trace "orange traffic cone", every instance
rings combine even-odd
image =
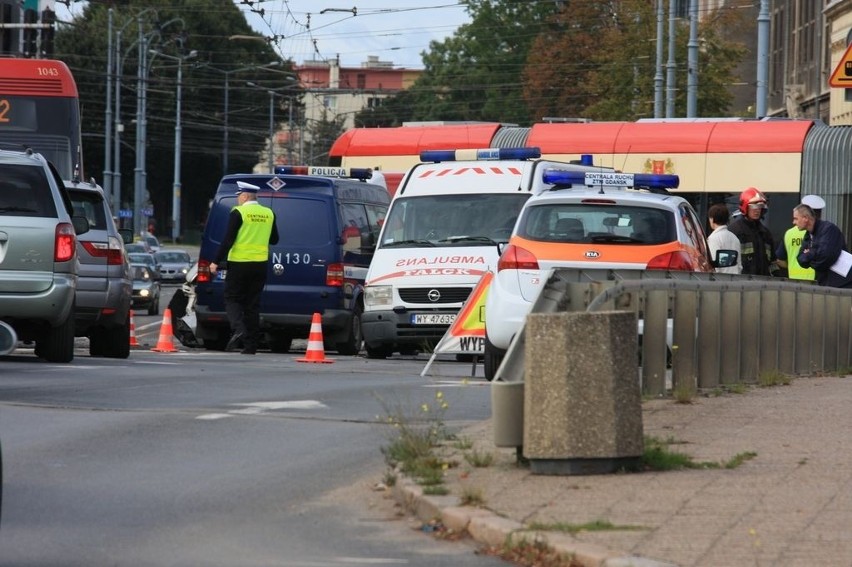
[[[152,348],[152,351],[165,353],[178,352],[173,343],[173,334],[171,314],[171,310],[167,307],[164,312],[163,321],[161,325],[159,337],[156,347]]]
[[[297,362],[320,363],[333,363],[334,360],[325,358],[324,351],[324,346],[322,334],[321,317],[320,313],[313,313],[312,322],[309,335],[307,348],[305,358],[296,359]]]
[[[130,310],[130,323],[129,321],[130,331],[129,346],[136,347],[140,346],[136,336],[135,329],[134,314],[133,310]]]

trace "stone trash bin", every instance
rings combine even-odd
[[[523,414],[523,455],[529,460],[531,473],[551,475],[604,474],[637,467],[640,463],[644,448],[641,395],[636,354],[638,349],[637,316],[633,311],[529,313],[526,323],[524,409]]]

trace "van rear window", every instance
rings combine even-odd
[[[276,205],[281,204],[275,208],[276,221],[279,234],[279,242],[288,245],[311,246],[327,245],[331,242],[332,234],[329,225],[330,215],[335,211],[329,206],[327,201],[319,200],[291,198],[284,200],[276,200]]]

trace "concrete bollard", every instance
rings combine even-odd
[[[526,325],[523,455],[530,460],[531,473],[558,475],[609,473],[639,465],[644,448],[641,397],[636,356],[638,346],[636,313],[623,311],[590,312],[530,313]]]

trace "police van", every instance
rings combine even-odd
[[[223,263],[215,276],[211,276],[209,268],[225,235],[229,213],[236,204],[237,181],[259,186],[258,201],[274,210],[279,238],[278,244],[270,246],[267,282],[261,297],[260,321],[262,338],[261,346],[276,352],[288,352],[293,339],[308,338],[313,314],[321,314],[325,348],[346,355],[357,355],[362,347],[361,323],[364,281],[378,234],[391,198],[384,184],[371,183],[372,170],[323,167],[299,167],[277,166],[274,174],[234,174],[225,176],[220,182],[203,233],[198,263],[196,316],[197,320],[196,336],[207,349],[223,350],[231,334],[223,300],[224,281],[227,277],[227,262]]]
[[[550,187],[543,183],[542,171],[549,167],[601,171],[592,167],[590,156],[584,156],[583,164],[572,164],[540,159],[540,148],[488,148],[480,149],[423,151],[420,155],[421,162],[407,172],[393,197],[367,277],[362,325],[366,351],[369,358],[384,358],[396,352],[411,354],[434,347],[445,334],[465,301],[482,276],[497,267],[499,243],[508,241],[520,211],[529,197]],[[482,352],[485,346],[466,345],[465,351]]]

